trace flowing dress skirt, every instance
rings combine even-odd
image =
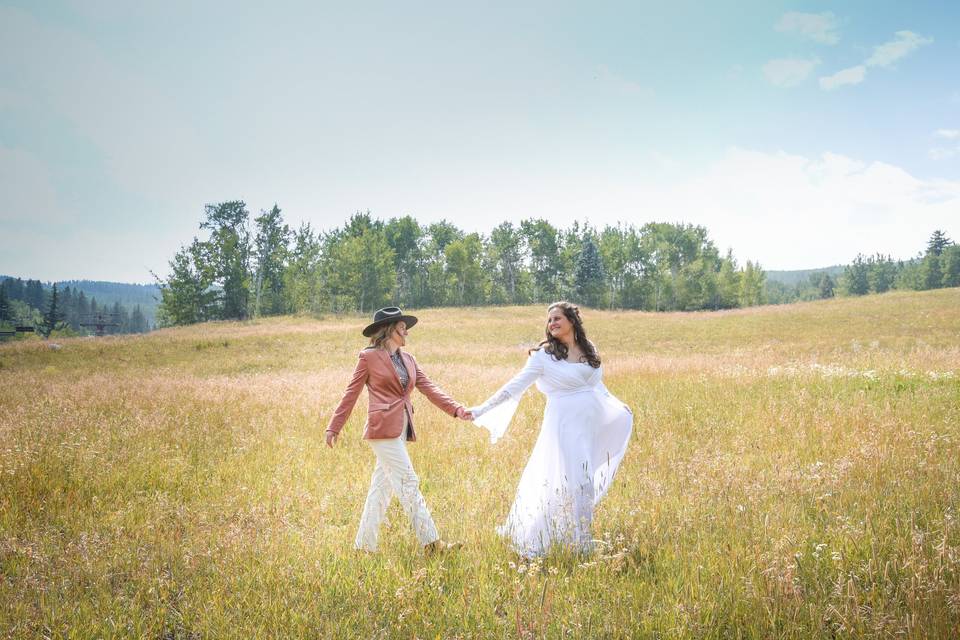
[[[632,429],[632,413],[613,396],[592,387],[572,392],[548,393],[541,431],[520,480],[515,499],[505,522],[497,531],[509,540],[514,549],[526,558],[545,554],[555,543],[579,552],[589,553],[593,547],[591,528],[594,508],[608,490],[625,453]]]

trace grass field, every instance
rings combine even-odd
[[[361,438],[365,393],[334,451],[323,447],[323,428],[353,369],[365,318],[283,319],[238,324],[220,323],[161,331],[141,337],[63,339],[58,350],[39,340],[0,345],[0,637],[290,638],[564,638],[661,637],[665,638],[958,637],[960,611],[960,288],[714,313],[660,314],[584,310],[587,331],[602,351],[607,385],[636,414],[633,438],[618,478],[594,520],[599,552],[586,559],[557,554],[535,564],[519,564],[492,531],[505,515],[539,427],[543,396],[530,389],[505,440],[492,447],[480,428],[445,416],[417,396],[418,441],[409,449],[442,536],[466,543],[459,555],[427,560],[420,554],[406,519],[394,502],[378,556],[357,556],[351,549],[374,458]],[[467,405],[481,401],[522,366],[526,347],[540,338],[545,308],[423,310],[408,347],[432,379]]]

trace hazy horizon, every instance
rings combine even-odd
[[[118,284],[136,286],[160,286],[154,281],[131,282],[112,280],[97,280],[86,278],[63,278],[52,280],[46,280],[27,275],[21,275],[4,273],[0,273],[0,279],[9,278],[19,278],[23,280],[39,280],[45,285],[51,285],[54,283],[85,282],[109,284]],[[831,269],[841,268],[847,265],[837,264],[825,266],[790,270],[784,270],[764,269],[765,274],[776,273],[790,273],[812,271],[823,271]]]

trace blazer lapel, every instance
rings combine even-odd
[[[398,374],[390,356],[385,349],[378,349],[383,364],[393,373],[393,378],[396,382],[398,388],[403,392],[405,391],[402,385]]]
[[[404,391],[409,394],[416,385],[416,368],[413,357],[401,351],[401,356],[406,367],[409,379],[408,388]]]

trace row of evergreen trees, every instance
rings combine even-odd
[[[0,328],[7,328],[17,324],[37,327],[39,332],[48,334],[55,330],[60,331],[67,330],[73,334],[82,335],[92,334],[96,330],[91,324],[99,320],[109,325],[103,331],[109,334],[143,333],[150,330],[150,326],[139,305],[130,310],[117,301],[113,305],[99,304],[94,296],[88,299],[84,292],[67,286],[60,291],[55,283],[51,288],[45,287],[39,280],[15,278],[7,278],[0,282]]]
[[[824,271],[811,273],[807,279],[790,286],[774,281],[766,283],[765,294],[768,302],[779,303],[829,298],[839,295],[855,296],[897,290],[924,290],[960,286],[960,246],[952,242],[942,230],[935,230],[928,241],[926,249],[910,260],[894,260],[890,255],[876,254],[870,257],[859,253],[851,264],[845,266],[837,279]]]
[[[846,292],[851,295],[863,295],[869,293],[881,293],[893,289],[926,290],[960,286],[960,246],[952,242],[942,230],[936,230],[929,239],[926,250],[910,261],[894,261],[891,257],[878,254],[870,257],[858,255],[851,265],[846,267],[843,278]]]
[[[24,280],[20,278],[2,278],[0,281],[0,293],[7,301],[19,301],[23,303],[28,307],[32,309],[43,309],[46,307],[48,294],[42,282],[41,281],[32,279]]]
[[[587,306],[652,310],[699,310],[761,304],[765,272],[751,261],[740,269],[730,252],[722,256],[701,226],[651,223],[638,228],[631,225],[606,226],[603,230],[578,224],[564,230],[543,219],[527,219],[516,225],[504,221],[488,235],[468,233],[445,221],[422,225],[409,216],[382,221],[359,211],[341,227],[321,234],[305,223],[294,231],[285,224],[277,205],[254,218],[252,228],[245,202],[233,201],[206,206],[200,229],[208,233],[180,249],[170,262],[170,276],[159,280],[162,296],[158,322],[169,325],[290,313],[363,312],[393,303],[410,308],[540,303],[567,297]]]

